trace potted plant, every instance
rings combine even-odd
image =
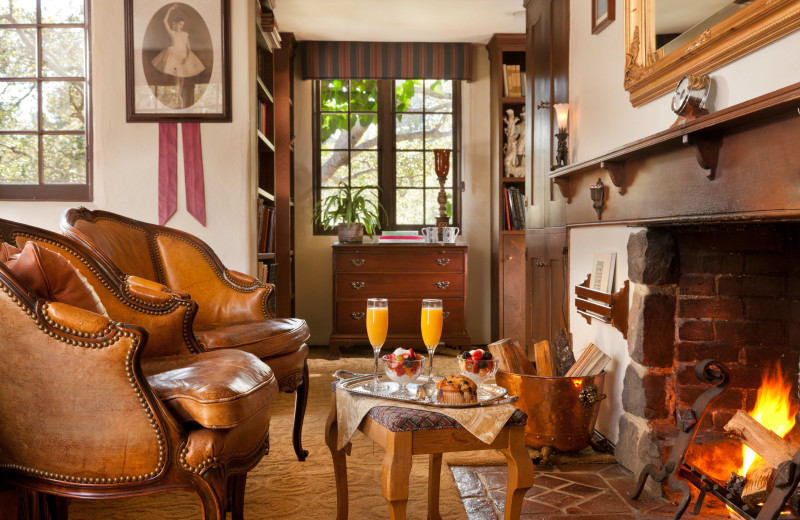
[[[380,227],[380,211],[386,212],[380,203],[366,198],[363,194],[367,187],[354,188],[342,181],[337,192],[318,202],[314,209],[314,220],[320,223],[326,231],[338,225],[338,237],[340,242],[362,242],[364,230],[371,237],[376,229]]]

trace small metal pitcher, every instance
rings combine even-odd
[[[596,423],[599,408],[598,403],[607,397],[602,392],[606,371],[594,376],[580,377],[544,377],[509,373],[498,371],[496,375],[497,384],[506,388],[511,395],[519,396],[519,400],[515,405],[527,413],[528,419],[525,429],[525,439],[528,446],[539,449],[550,447],[562,452],[580,451],[588,446]]]

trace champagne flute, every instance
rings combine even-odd
[[[380,383],[378,377],[378,363],[380,350],[386,339],[388,328],[388,300],[384,298],[368,298],[367,303],[366,324],[368,337],[374,351],[374,371],[372,383],[367,383],[364,388],[373,392],[380,392],[386,389],[385,385]]]
[[[435,350],[440,340],[442,329],[443,312],[441,299],[425,299],[422,301],[421,322],[421,329],[423,340],[429,355],[428,380],[425,384],[426,389],[426,393],[430,396],[433,390],[433,362]]]

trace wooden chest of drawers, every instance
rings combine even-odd
[[[446,344],[459,347],[469,347],[471,342],[466,330],[467,244],[333,244],[333,330],[329,344],[332,359],[339,357],[340,347],[356,344],[369,344],[366,332],[365,319],[367,298],[380,297],[389,298],[389,330],[386,344],[387,352],[397,347],[412,347],[424,349],[420,329],[421,299],[438,298],[443,300],[444,321],[441,340]]]

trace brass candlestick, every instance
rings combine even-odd
[[[449,226],[449,218],[446,213],[447,196],[444,185],[450,168],[450,156],[451,150],[447,149],[434,149],[435,165],[435,170],[440,186],[440,191],[437,200],[439,204],[439,215],[436,220],[440,242],[442,239],[442,228]]]

